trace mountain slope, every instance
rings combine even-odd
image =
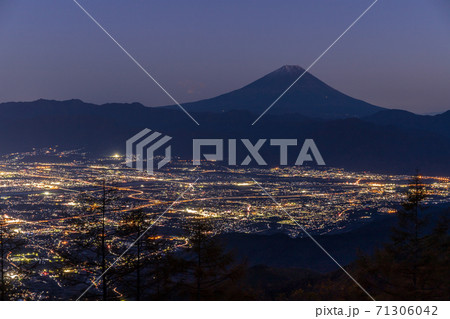
[[[374,114],[363,118],[366,121],[379,125],[395,127],[400,127],[406,129],[413,129],[436,133],[450,138],[450,111],[440,114],[432,116],[428,115],[419,115],[403,110],[384,110]]]
[[[307,72],[276,104],[270,111],[271,114],[283,114],[296,113],[307,116],[328,119],[333,119],[368,116],[384,109],[348,96],[334,89]],[[193,112],[224,112],[234,110],[245,110],[259,115],[281,95],[305,70],[298,66],[290,66],[286,65],[240,89],[209,99],[183,104],[187,110]],[[172,109],[176,106],[168,106]]]
[[[227,233],[218,236],[230,251],[233,251],[238,259],[247,261],[249,266],[262,265],[273,267],[295,267],[312,270],[323,273],[338,270],[338,266],[308,237],[293,238],[281,233],[270,235],[249,234],[241,233]],[[317,241],[342,265],[347,265],[353,262],[360,252],[370,255],[378,248],[391,241],[392,228],[399,223],[396,215],[378,216],[371,222],[349,231],[335,234],[314,236]],[[444,204],[429,207],[423,212],[429,223],[424,230],[426,234],[430,233],[440,219],[449,213],[450,204]]]

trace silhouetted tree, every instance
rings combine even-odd
[[[197,300],[217,300],[224,299],[225,294],[237,293],[233,286],[243,275],[245,267],[242,263],[236,264],[233,257],[232,253],[226,251],[219,242],[213,235],[213,227],[211,223],[203,219],[197,219],[189,224],[187,228],[190,246],[182,253],[182,257],[184,265],[180,283],[183,290],[187,292],[188,297]]]
[[[97,278],[102,275],[99,281],[102,301],[110,299],[109,292],[110,277],[114,274],[114,270],[106,271],[116,256],[112,255],[113,248],[114,244],[113,239],[115,231],[112,220],[107,217],[108,214],[119,209],[121,204],[117,187],[107,185],[105,179],[99,183],[100,189],[81,193],[78,199],[81,211],[77,210],[75,212],[77,215],[67,219],[67,229],[66,236],[64,240],[68,245],[64,247],[59,247],[59,245],[55,245],[54,249],[64,260],[60,273],[61,278],[71,285],[78,284],[83,281],[88,286]],[[77,271],[65,273],[64,269],[69,267],[77,269]],[[85,296],[91,298],[93,295],[94,288]],[[86,280],[81,273],[83,273],[91,280]]]
[[[361,256],[358,261],[357,274],[361,284],[381,300],[407,300],[442,299],[444,295],[448,296],[449,292],[448,260],[449,250],[448,220],[444,218],[440,220],[434,230],[426,232],[427,219],[423,214],[422,202],[427,197],[427,191],[420,177],[417,173],[411,180],[403,207],[398,213],[398,224],[393,230],[391,243],[385,245],[384,249],[377,250],[373,257],[367,256]]]
[[[142,256],[142,233],[149,227],[146,214],[141,210],[134,210],[124,216],[119,226],[119,234],[131,239],[135,249],[131,250],[127,255],[131,258],[124,259],[122,271],[129,272],[136,272],[136,300],[141,300],[141,288],[142,282],[141,278]]]
[[[147,292],[155,290],[156,287],[152,287],[152,284],[157,284],[160,275],[161,254],[166,242],[161,237],[156,235],[155,228],[151,228],[153,221],[142,209],[136,209],[125,215],[120,222],[118,233],[122,237],[125,244],[122,248],[124,250],[131,247],[120,263],[117,267],[117,272],[120,276],[119,282],[127,281],[127,277],[134,274],[135,276],[134,280],[135,294],[131,293],[125,293],[129,296],[134,296],[136,300],[142,300],[144,288]]]
[[[346,266],[348,272],[377,300],[445,300],[450,298],[450,278],[448,274],[450,253],[449,248],[449,222],[448,217],[450,210],[446,209],[436,213],[435,219],[439,217],[434,227],[430,227],[431,214],[425,214],[423,202],[427,195],[427,190],[420,175],[416,174],[410,181],[402,208],[397,214],[398,223],[392,230],[391,241],[375,251],[372,256],[367,255],[360,252],[357,261]],[[290,299],[301,300],[367,300],[368,296],[341,271],[337,270],[314,280],[310,286],[301,287],[291,294]]]

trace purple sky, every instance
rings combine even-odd
[[[78,0],[83,6],[154,76],[181,103],[215,96],[243,86],[285,64],[297,64],[306,68],[343,32],[352,21],[368,7],[372,0],[315,0],[304,1],[254,0],[224,1],[198,0],[144,1],[116,0]],[[40,98],[59,99],[77,98],[96,103],[137,101],[149,106],[172,104],[169,98],[140,70],[129,59],[71,0],[0,0],[0,102],[32,100]],[[342,92],[383,107],[406,109],[420,114],[450,110],[450,0],[380,0],[366,16],[311,70],[314,75]]]

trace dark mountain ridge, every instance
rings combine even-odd
[[[295,138],[301,141],[307,138],[313,138],[328,166],[364,171],[412,174],[417,167],[425,174],[450,175],[450,138],[434,132],[415,128],[403,128],[396,125],[381,125],[362,119],[355,118],[331,120],[315,119],[296,114],[265,115],[254,127],[250,125],[254,119],[254,114],[246,111],[233,111],[222,113],[195,113],[194,115],[201,125],[197,127],[182,111],[160,108],[148,108],[137,103],[96,105],[74,100],[60,102],[56,101],[41,100],[34,102],[8,103],[0,104],[0,154],[32,150],[30,149],[59,145],[61,149],[75,149],[82,148],[95,155],[108,155],[118,152],[124,154],[125,141],[143,129],[148,128],[172,136],[173,154],[188,159],[192,159],[192,138],[248,138],[254,143],[261,138]],[[279,164],[279,149],[270,146],[268,142],[261,152],[270,167]],[[299,150],[293,150],[289,155],[289,165],[294,163]],[[237,150],[241,157],[245,157],[247,153],[242,147]]]

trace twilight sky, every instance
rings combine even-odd
[[[78,0],[180,103],[215,96],[241,87],[286,64],[296,64],[306,68],[369,6],[372,0],[231,0],[225,1],[187,0]],[[13,101],[27,101],[42,98],[62,100],[76,98],[95,103],[118,102],[140,102],[149,106],[174,104],[71,0],[0,0],[0,102]],[[310,72],[335,88],[352,96],[383,107],[405,109],[419,113],[431,113],[450,109],[450,0],[380,0],[372,9]]]

